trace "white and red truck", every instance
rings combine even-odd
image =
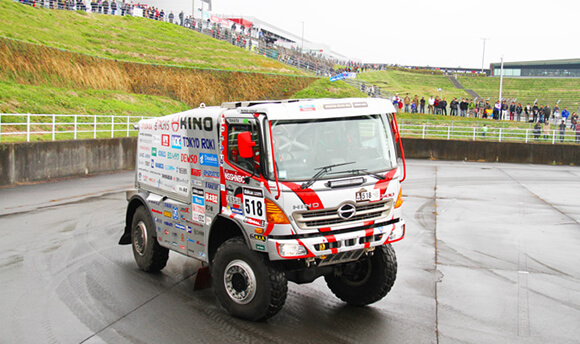
[[[219,302],[231,315],[250,320],[264,320],[276,314],[285,304],[288,280],[300,284],[309,283],[322,276],[333,293],[342,300],[353,305],[366,305],[382,299],[393,286],[397,271],[396,255],[391,245],[405,236],[405,222],[401,216],[402,194],[401,183],[405,178],[404,156],[393,106],[389,100],[368,98],[256,101],[225,103],[221,106],[197,108],[176,114],[140,121],[138,134],[135,189],[127,193],[126,227],[119,244],[131,244],[138,267],[144,271],[157,272],[166,266],[170,249],[209,264],[212,284]]]

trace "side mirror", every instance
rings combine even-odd
[[[256,142],[251,140],[251,133],[247,131],[246,132],[242,132],[238,134],[237,139],[239,155],[242,158],[252,158],[253,156],[253,147],[257,146],[256,145]]]

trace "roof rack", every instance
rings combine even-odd
[[[229,109],[234,109],[242,107],[249,107],[262,104],[279,104],[299,102],[305,99],[285,99],[283,100],[259,100],[253,101],[231,102],[225,102],[221,104],[221,107]]]

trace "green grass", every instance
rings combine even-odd
[[[0,113],[67,114],[107,115],[124,116],[156,116],[183,111],[190,108],[185,104],[165,96],[155,96],[129,93],[119,91],[97,90],[73,90],[55,87],[23,85],[0,81]]]
[[[502,98],[513,99],[517,99],[517,103],[524,105],[528,103],[532,104],[538,98],[538,104],[544,105],[548,104],[552,109],[557,101],[561,100],[559,106],[561,110],[567,106],[570,112],[577,111],[580,106],[580,78],[504,78],[502,88]],[[490,100],[496,100],[499,96],[500,77],[489,77],[485,78],[477,77],[461,76],[457,79],[466,88],[472,89],[484,98],[490,98]]]
[[[462,97],[465,98],[470,96],[463,90],[455,88],[448,78],[440,73],[434,71],[432,75],[424,72],[394,70],[387,70],[383,71],[376,71],[359,73],[356,78],[368,85],[366,86],[375,85],[380,87],[383,92],[388,92],[392,94],[398,93],[402,99],[407,92],[412,99],[416,94],[419,99],[424,96],[426,100],[431,96],[443,96],[448,102],[454,97],[458,98]],[[437,90],[442,88],[442,92]]]
[[[293,98],[338,98],[361,97],[366,97],[366,94],[363,93],[347,84],[343,81],[330,82],[329,78],[321,78],[313,83],[308,87],[294,94]]]
[[[26,6],[11,0],[0,0],[0,36],[12,39],[48,46],[98,57],[125,61],[208,69],[215,69],[285,74],[304,75],[304,72],[271,59],[250,52],[177,25],[148,19],[128,16],[124,17],[71,11],[43,9]]]

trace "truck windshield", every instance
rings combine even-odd
[[[359,175],[364,174],[379,176],[379,172],[396,168],[396,156],[392,132],[385,115],[365,115],[367,116],[333,118],[329,119],[289,120],[272,121],[272,134],[277,170],[279,179],[291,181],[310,180],[325,167],[333,166],[332,172],[315,179],[323,179],[343,177],[355,174]]]

